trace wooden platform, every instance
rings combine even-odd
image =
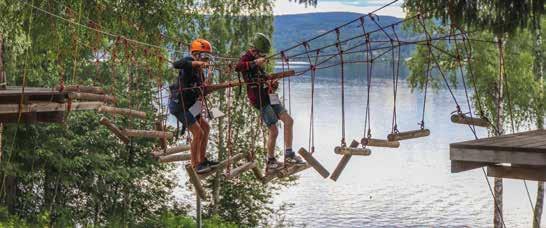
[[[546,181],[546,143],[546,130],[535,130],[531,131],[475,140],[450,144],[451,173],[456,173],[482,167],[487,167],[487,172],[488,176],[495,177],[532,180],[541,181]]]

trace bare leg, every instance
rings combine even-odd
[[[198,122],[197,122],[193,124],[187,129],[189,129],[193,137],[193,141],[192,139],[190,146],[191,158],[191,163],[194,168],[201,162],[199,156],[201,148],[200,147],[202,140],[204,136],[204,132]]]
[[[284,112],[279,115],[279,119],[284,123],[284,144],[286,148],[292,148],[293,134],[293,120],[291,116],[288,113]]]
[[[199,118],[198,121],[203,131],[203,137],[201,141],[200,148],[200,155],[199,153],[200,162],[203,162],[205,159],[206,155],[206,151],[208,143],[209,134],[210,130],[210,126],[207,121],[203,118]]]
[[[267,144],[267,150],[268,158],[272,158],[276,155],[274,153],[276,141],[278,134],[278,129],[276,125],[271,125],[269,128],[269,136]]]

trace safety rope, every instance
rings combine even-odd
[[[341,146],[344,147],[346,146],[345,123],[345,103],[344,72],[343,49],[343,48],[340,42],[340,31],[338,27],[335,31],[336,31],[336,48],[338,49],[340,61],[341,77],[341,98],[342,126],[342,131]]]

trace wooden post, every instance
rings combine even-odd
[[[231,179],[238,176],[244,172],[256,167],[257,163],[256,161],[252,161],[244,164],[232,170],[228,173],[224,173],[225,178],[227,179]]]
[[[174,133],[170,132],[157,131],[147,130],[125,129],[124,129],[122,131],[129,137],[135,137],[154,138],[172,138]]]
[[[76,92],[72,92],[70,93],[69,94],[69,98],[72,99],[82,100],[95,101],[99,101],[107,103],[116,103],[117,99],[113,96],[107,95],[98,94],[88,93]]]
[[[192,183],[196,192],[196,195],[202,199],[206,199],[206,193],[201,183],[200,179],[191,164],[187,164],[185,167],[189,177],[190,182]]]
[[[107,106],[102,106],[98,108],[98,112],[104,113],[108,113],[114,115],[120,115],[128,117],[134,117],[144,119],[146,119],[146,113],[141,111],[133,110],[124,108],[120,108]]]
[[[119,138],[123,143],[127,144],[129,143],[129,139],[119,128],[109,121],[109,119],[102,117],[99,122],[103,125],[105,126]]]
[[[496,135],[504,135],[504,81],[504,50],[504,42],[502,37],[497,36],[498,41],[497,45],[499,50],[499,73],[497,85],[497,93],[495,97],[495,101],[497,108],[497,117],[495,125],[497,130]],[[493,221],[494,225],[494,228],[500,228],[504,226],[503,217],[503,182],[502,178],[494,178],[494,217]]]
[[[79,92],[84,93],[101,94],[105,94],[104,88],[92,86],[72,85],[65,85],[62,91],[69,92]],[[61,87],[56,87],[55,90],[60,91],[61,91]]]
[[[202,228],[202,212],[201,203],[201,199],[200,197],[196,195],[196,222],[197,228]]]
[[[346,166],[347,164],[350,160],[352,156],[353,155],[348,154],[346,155],[344,155],[338,164],[330,177],[333,181],[337,181],[337,180]],[[353,140],[349,147],[354,148],[358,147],[359,143],[355,140]]]
[[[159,160],[161,163],[165,163],[181,161],[186,161],[191,159],[191,154],[187,153],[180,153],[178,154],[174,154],[159,156]]]
[[[425,137],[430,135],[430,130],[426,129],[420,129],[418,130],[408,131],[404,132],[392,133],[387,136],[388,140],[391,141],[399,141],[404,140],[417,138],[421,137]]]
[[[300,148],[298,152],[307,162],[310,165],[324,178],[326,178],[330,175],[329,171],[324,168],[324,166],[318,162],[319,161],[315,159],[311,153],[307,152],[304,148]]]
[[[489,127],[490,125],[490,123],[486,120],[481,118],[471,117],[467,116],[463,114],[453,114],[451,117],[451,122],[459,124],[470,125],[482,127]]]
[[[361,139],[361,144],[366,146],[377,147],[399,148],[400,144],[398,141],[390,141],[382,139],[364,138]]]

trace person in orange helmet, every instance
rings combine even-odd
[[[203,90],[198,87],[205,83],[204,70],[208,67],[210,56],[212,52],[212,47],[209,41],[202,39],[196,39],[190,45],[190,55],[180,60],[173,63],[173,67],[179,70],[179,75],[176,82],[170,85],[169,111],[182,123],[182,132],[186,127],[190,131],[193,137],[190,147],[191,157],[191,163],[197,173],[206,173],[219,164],[206,158],[206,152],[210,127],[207,121],[201,115],[202,108]]]

